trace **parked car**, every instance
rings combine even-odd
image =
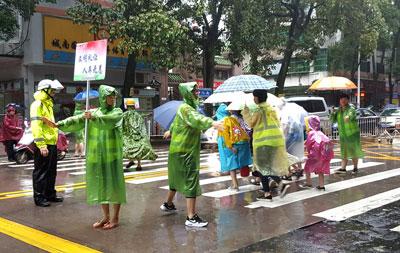
[[[324,98],[322,97],[303,96],[299,97],[293,97],[285,98],[285,101],[289,102],[293,102],[304,108],[309,114],[310,115],[316,115],[320,117],[322,119],[328,119],[329,117],[329,110],[326,103]]]
[[[382,119],[381,122],[381,126],[384,128],[390,129],[394,129],[396,124],[396,119],[399,119],[400,122],[400,107],[396,107],[398,108],[393,108],[385,109],[380,115]]]

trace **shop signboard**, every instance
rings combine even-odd
[[[96,41],[91,41],[83,43],[78,43],[76,46],[76,50],[74,72],[74,81],[104,80],[105,78],[106,67],[107,53],[107,40],[98,40]]]

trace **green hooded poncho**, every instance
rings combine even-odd
[[[359,158],[363,158],[363,153],[361,147],[360,136],[360,132],[358,124],[358,121],[356,117],[356,110],[353,105],[349,105],[344,108],[337,111],[331,114],[330,118],[333,123],[338,123],[338,128],[340,140],[341,157],[342,159]],[[349,122],[346,123],[344,120],[347,115],[349,118]]]
[[[198,101],[192,93],[193,89],[197,85],[194,81],[190,83],[184,83],[179,85],[179,90],[185,102],[179,107],[175,118],[170,128],[171,134],[171,141],[169,149],[168,166],[168,178],[170,190],[175,190],[181,193],[186,197],[195,197],[201,195],[201,190],[199,182],[200,158],[200,139],[201,131],[209,128],[212,126],[213,120],[200,114],[197,110]]]
[[[150,139],[148,135],[143,117],[135,110],[128,110],[123,114],[123,157],[132,160],[156,160],[157,156],[151,146]]]
[[[107,96],[117,93],[114,87],[103,85],[99,86],[99,99],[100,107],[95,109],[90,110],[93,118],[88,121],[88,134],[86,158],[86,166],[87,200],[88,204],[119,204],[126,203],[125,180],[124,182],[122,155],[122,109],[107,105],[106,100]],[[58,122],[58,127],[63,131],[69,132],[82,130],[85,124],[85,120],[83,115],[74,116]]]

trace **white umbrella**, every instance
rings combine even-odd
[[[249,94],[244,94],[241,96],[236,96],[234,97],[232,103],[226,108],[229,110],[243,110],[243,109],[245,105],[251,109],[256,107],[256,105],[254,102],[254,97],[252,93],[247,93]],[[283,100],[270,93],[268,93],[267,103],[272,106],[275,107],[279,108],[284,104]]]
[[[245,95],[245,93],[241,91],[236,91],[234,92],[215,93],[214,93],[206,99],[203,103],[217,103],[232,102],[235,97],[239,97]]]

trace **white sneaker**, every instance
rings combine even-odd
[[[208,224],[208,222],[203,220],[196,214],[191,218],[187,217],[186,222],[185,220],[185,225],[189,227],[206,227]]]

